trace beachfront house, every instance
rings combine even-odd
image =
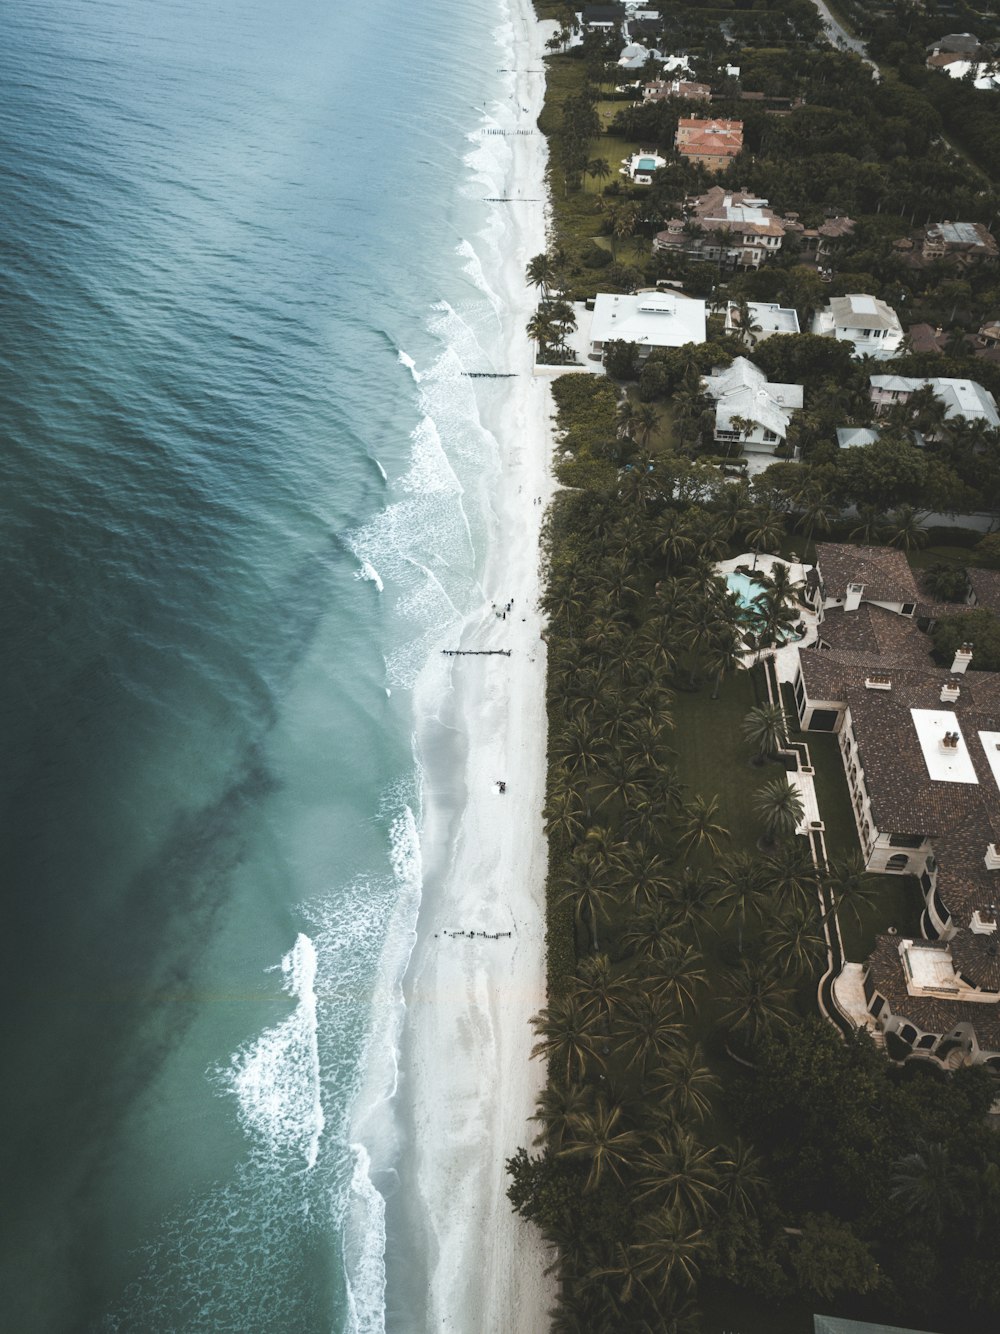
[[[903,340],[903,329],[895,311],[879,298],[864,294],[850,294],[832,298],[828,305],[815,315],[811,332],[816,335],[832,337],[851,344],[854,357],[866,356],[882,360],[890,359],[898,352]]]
[[[791,384],[769,383],[765,374],[746,358],[737,357],[729,367],[715,370],[701,381],[703,393],[716,402],[714,439],[717,445],[732,453],[738,453],[740,448],[748,453],[783,454],[792,414],[803,406],[803,386]]]
[[[853,965],[863,1017],[891,1039],[890,1054],[934,1059],[946,1068],[980,1061],[1000,1070],[1000,909],[1000,673],[969,671],[975,648],[963,644],[948,666],[937,666],[930,657],[930,642],[913,619],[920,595],[904,554],[884,548],[817,544],[817,566],[809,585],[822,616],[816,644],[798,650],[792,688],[801,728],[836,733],[864,862],[870,871],[918,877],[925,904],[920,937],[882,934],[863,966]]]
[[[945,421],[961,418],[971,421],[981,421],[993,429],[1000,427],[1000,416],[994,396],[980,384],[971,380],[945,377],[931,378],[896,376],[871,376],[870,381],[870,397],[878,412],[882,413],[897,404],[905,404],[920,389],[930,389],[937,401],[943,406]],[[930,438],[934,438],[933,432],[929,432]]]
[[[672,99],[699,101],[708,101],[711,97],[710,85],[679,79],[657,80],[646,84],[643,89],[643,99],[645,103],[665,101]]]
[[[706,338],[706,305],[704,301],[686,297],[681,294],[656,291],[629,295],[600,293],[596,296],[589,338],[589,358],[604,362],[607,344],[615,339],[635,344],[640,362],[645,360],[653,349],[679,347],[689,343],[704,343]]]
[[[726,308],[725,327],[726,332],[743,336],[745,342],[754,345],[771,336],[782,334],[798,334],[800,330],[797,312],[792,308],[784,308],[776,303],[747,302],[745,307],[748,318],[746,331],[743,326],[744,311],[740,306],[728,303]]]
[[[686,200],[683,218],[670,219],[653,241],[653,253],[681,255],[692,262],[705,261],[754,270],[766,259],[780,251],[786,231],[785,225],[768,206],[768,200],[749,193],[729,190],[716,186],[702,195]]]
[[[720,171],[731,165],[742,150],[743,142],[743,122],[734,120],[689,118],[679,120],[675,138],[675,146],[678,153],[694,164],[703,166],[710,171]]]

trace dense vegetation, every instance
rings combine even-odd
[[[973,552],[917,555],[929,538],[921,512],[999,505],[1000,438],[954,418],[926,391],[881,417],[876,444],[838,450],[836,427],[873,423],[868,375],[844,346],[808,335],[768,339],[751,356],[772,380],[804,384],[806,408],[793,419],[787,455],[751,481],[729,479],[737,461],[715,458],[714,414],[700,379],[748,349],[713,316],[707,344],[654,353],[641,367],[630,344],[609,347],[606,379],[572,374],[556,381],[558,494],[547,525],[550,876],[547,884],[548,1004],[533,1025],[549,1078],[537,1110],[538,1137],[509,1162],[511,1202],[551,1243],[558,1293],[555,1331],[763,1330],[806,1334],[813,1309],[962,1334],[998,1328],[1000,1293],[992,1282],[992,1240],[1000,1220],[1000,1143],[985,1116],[996,1090],[989,1072],[894,1065],[863,1036],[849,1037],[816,1017],[819,976],[838,962],[838,930],[856,943],[889,926],[901,886],[863,873],[845,788],[843,822],[828,816],[825,854],[814,859],[794,829],[802,812],[786,772],[787,720],[761,669],[737,671],[738,652],[777,644],[795,624],[799,591],[780,570],[761,578],[754,606],[740,609],[713,568],[725,555],[808,548],[817,537],[894,542],[919,562],[928,599],[962,601],[968,564],[1000,565],[1000,537],[986,537]],[[904,51],[887,52],[880,83],[858,59],[824,48],[815,8],[803,0],[740,0],[723,8],[673,4],[664,10],[664,47],[691,53],[696,75],[721,93],[710,111],[744,120],[746,152],[718,179],[671,154],[675,121],[691,104],[639,106],[612,65],[622,43],[593,35],[567,54],[553,41],[542,126],[549,139],[554,212],[550,250],[528,266],[542,299],[530,333],[551,358],[567,357],[573,297],[670,280],[705,298],[779,301],[798,310],[802,328],[829,295],[862,290],[949,332],[947,355],[905,355],[879,371],[974,378],[1000,393],[1000,367],[973,358],[968,334],[1000,310],[999,266],[912,265],[897,242],[925,220],[994,218],[994,187],[944,140],[954,112],[914,55],[918,41],[956,27],[927,13]],[[811,227],[838,211],[857,220],[819,275],[791,238],[775,261],[749,274],[652,255],[651,236],[714,180],[761,193]],[[1000,624],[978,612],[941,618],[933,645],[943,655],[974,630],[979,667],[1000,644]],[[645,190],[618,178],[616,160],[640,144],[670,159]],[[539,13],[573,25],[564,6],[539,0]],[[1000,101],[977,112],[985,136]],[[726,60],[741,66],[739,81],[719,75]]]
[[[554,1247],[560,1294],[556,1330],[700,1329],[697,1308],[739,1287],[742,1302],[767,1301],[777,1328],[796,1329],[811,1306],[876,1313],[917,1327],[933,1309],[936,1329],[957,1328],[952,1274],[969,1276],[961,1301],[963,1330],[990,1328],[1000,1311],[992,1286],[983,1279],[1000,1199],[988,1184],[1000,1166],[1000,1142],[984,1124],[993,1082],[981,1069],[954,1078],[890,1066],[863,1038],[846,1044],[835,1030],[814,1020],[816,980],[826,964],[825,917],[860,913],[877,887],[848,854],[818,878],[804,842],[790,833],[801,815],[776,752],[784,741],[784,721],[752,674],[736,671],[735,652],[749,628],[711,565],[730,551],[777,544],[785,522],[766,497],[680,456],[646,454],[618,432],[608,381],[571,375],[556,383],[564,474],[587,484],[558,496],[548,525],[549,779],[546,818],[551,850],[548,896],[549,1002],[536,1021],[536,1054],[548,1060],[549,1081],[538,1107],[536,1152],[523,1148],[510,1163],[512,1203]],[[788,622],[788,586],[762,579],[759,643],[774,642]]]

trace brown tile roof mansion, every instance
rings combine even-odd
[[[922,940],[882,934],[865,964],[864,988],[867,1007],[878,1027],[918,1054],[941,1059],[954,1051],[962,1061],[984,1061],[1000,1070],[1000,697],[1000,672],[967,672],[975,647],[961,647],[949,667],[937,667],[930,657],[930,641],[913,619],[926,610],[904,554],[886,548],[820,544],[808,594],[820,618],[816,645],[800,649],[793,690],[802,728],[836,733],[865,861],[869,871],[916,875],[923,893]],[[977,580],[982,604],[1000,605],[1000,576]]]
[[[675,139],[677,152],[694,163],[703,165],[712,170],[721,170],[731,164],[742,150],[743,142],[743,122],[721,119],[682,119],[678,123]]]

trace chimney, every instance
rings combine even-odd
[[[960,685],[955,679],[950,679],[941,686],[940,699],[943,702],[953,703],[957,701],[960,695]]]
[[[961,646],[956,651],[951,670],[952,674],[964,674],[968,668],[971,662],[973,654],[973,644],[970,642],[963,642]]]
[[[988,870],[996,870],[1000,869],[1000,853],[997,848],[995,843],[988,844],[984,860],[985,865]]]
[[[857,583],[849,583],[847,587],[844,609],[845,613],[859,609],[865,585]]]

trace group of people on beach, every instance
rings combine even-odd
[[[479,937],[494,940],[512,937],[512,932],[510,931],[492,933],[484,931],[449,931],[445,930],[442,934],[454,938],[475,938]]]
[[[507,614],[512,611],[513,603],[513,598],[503,607],[498,609],[495,602],[491,604],[492,609],[497,617],[506,620]]]

